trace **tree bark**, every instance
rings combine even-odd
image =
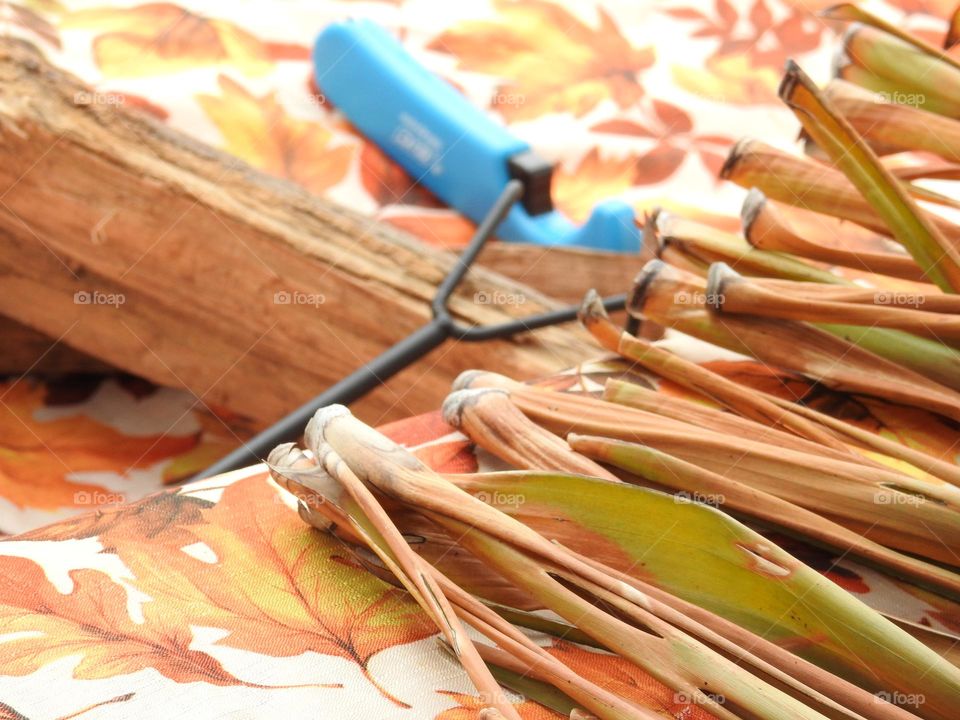
[[[390,227],[313,196],[294,184],[259,173],[241,161],[196,142],[139,111],[109,104],[84,104],[92,96],[76,78],[50,65],[28,42],[0,39],[0,313],[113,365],[165,385],[185,387],[205,403],[221,405],[264,423],[273,420],[328,386],[429,320],[429,298],[454,259]],[[484,344],[449,342],[357,405],[361,415],[374,423],[436,407],[460,370],[485,366],[523,379],[558,370],[597,351],[579,328],[569,325]],[[525,285],[477,267],[450,303],[455,314],[466,323],[491,323],[558,306],[556,302]]]

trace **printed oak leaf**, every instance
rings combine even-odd
[[[0,4],[0,15],[6,24],[20,27],[31,32],[35,35],[58,49],[62,47],[56,27],[44,15],[58,12],[61,8],[60,4],[52,0],[44,2],[10,2],[3,0]]]
[[[717,102],[744,105],[775,104],[779,102],[777,92],[782,73],[780,68],[775,69],[771,66],[755,66],[745,54],[710,58],[701,68],[672,65],[671,74],[674,82],[680,87],[695,95]]]
[[[744,385],[771,393],[792,401],[801,401],[809,407],[878,434],[886,438],[951,462],[960,462],[960,432],[948,421],[926,410],[908,407],[878,399],[856,396],[830,390],[821,385],[817,385],[798,375],[768,367],[754,361],[714,361],[702,364],[710,369]]]
[[[427,244],[440,248],[456,250],[465,247],[469,242],[476,229],[476,225],[463,216],[449,210],[424,209],[420,210],[391,213],[381,218],[386,222],[417,237]]]
[[[364,675],[386,697],[403,706],[379,686],[367,668],[372,657],[384,649],[432,636],[437,630],[406,593],[341,560],[342,547],[330,537],[309,529],[283,501],[265,475],[256,475],[228,486],[215,506],[201,510],[202,521],[183,528],[192,538],[189,544],[204,543],[216,561],[208,562],[181,551],[182,539],[169,543],[164,537],[147,544],[131,524],[111,529],[99,537],[105,545],[113,548],[136,578],[136,587],[153,599],[143,606],[147,620],[173,632],[179,627],[189,634],[188,624],[222,629],[228,632],[217,644],[277,657],[293,657],[309,651],[354,661]]]
[[[636,48],[626,39],[608,13],[599,8],[596,28],[582,21],[559,4],[542,0],[499,0],[494,3],[496,19],[466,21],[435,38],[429,45],[430,49],[455,55],[461,69],[489,74],[505,79],[493,100],[493,106],[510,121],[532,119],[552,112],[569,112],[580,118],[605,100],[611,100],[621,109],[635,104],[644,94],[638,75],[655,63],[652,48]]]
[[[814,50],[820,45],[825,28],[824,23],[813,18],[809,7],[790,8],[784,17],[775,18],[765,0],[753,0],[749,10],[741,16],[736,7],[728,0],[715,0],[713,11],[687,7],[665,9],[664,13],[684,22],[695,22],[690,31],[690,38],[706,38],[718,40],[712,52],[698,67],[673,66],[672,73],[675,82],[688,91],[719,102],[743,104],[774,103],[778,101],[776,93],[783,65],[787,58]]]
[[[361,182],[372,198],[381,206],[394,204],[413,205],[435,208],[442,207],[442,203],[425,187],[415,182],[407,172],[373,143],[363,140],[359,158]]]
[[[146,542],[162,542],[168,547],[181,547],[194,542],[188,528],[203,521],[201,511],[213,505],[210,501],[177,492],[160,492],[136,502],[109,506],[17,535],[20,540],[62,540],[81,539],[101,536],[101,542],[107,542],[111,533],[126,536],[135,536]],[[107,544],[105,548],[110,552],[114,549]]]
[[[126,702],[133,698],[136,693],[126,693],[128,694],[119,695],[110,699],[89,705],[79,710],[73,711],[65,716],[61,716],[56,720],[72,720],[100,708],[108,705]],[[30,720],[27,716],[23,715],[7,704],[0,702],[0,720]]]
[[[221,95],[199,95],[197,99],[203,109],[225,137],[225,149],[256,167],[277,176],[295,181],[314,193],[321,193],[343,180],[348,171],[355,152],[354,145],[333,144],[334,133],[322,123],[294,118],[287,113],[272,93],[259,97],[255,96],[229,77],[221,75],[218,79]]]
[[[67,474],[94,471],[123,473],[132,468],[146,468],[167,458],[192,450],[199,440],[195,435],[184,436],[154,435],[130,437],[83,414],[43,421],[36,419],[36,413],[45,407],[45,391],[42,385],[25,381],[0,384],[0,425],[4,430],[0,445],[0,495],[19,507],[30,507],[50,510],[75,505],[78,497],[115,496],[115,492],[94,484],[67,481]]]
[[[476,720],[480,711],[490,706],[480,698],[467,694],[448,691],[439,691],[440,694],[449,697],[459,705],[446,710],[435,716],[435,720]],[[514,704],[514,708],[523,720],[555,720],[564,716],[533,701],[522,701]]]
[[[245,418],[225,408],[204,404],[194,409],[193,416],[200,426],[201,441],[189,451],[175,457],[164,468],[162,481],[166,484],[176,483],[189,479],[221,458],[255,434],[255,427]]]
[[[547,651],[581,676],[626,699],[631,700],[668,718],[679,720],[712,720],[716,717],[702,708],[688,701],[682,693],[678,693],[631,662],[621,657],[587,650],[579,646],[557,639]]]
[[[98,33],[93,42],[94,59],[105,77],[141,77],[173,73],[198,67],[229,65],[250,76],[262,75],[271,71],[277,58],[297,57],[306,58],[308,54],[305,47],[294,53],[290,46],[268,44],[230,21],[205,17],[172,3],[150,3],[127,8],[103,7],[80,10],[65,15],[61,24],[64,29],[84,29]]]
[[[601,156],[597,148],[592,148],[573,170],[560,168],[556,171],[553,183],[552,195],[556,206],[576,222],[585,221],[597,203],[620,196],[633,185],[636,169],[636,158],[630,155],[620,158]]]
[[[62,594],[46,579],[40,566],[26,558],[3,555],[0,559],[0,635],[22,634],[5,640],[0,658],[0,675],[25,676],[63,657],[80,656],[73,673],[78,679],[102,679],[150,668],[177,682],[205,682],[218,685],[240,684],[212,656],[189,648],[193,635],[182,614],[178,623],[160,624],[152,622],[137,625],[128,615],[126,590],[100,571],[84,569],[70,571],[73,592]]]

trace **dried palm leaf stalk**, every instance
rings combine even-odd
[[[960,124],[956,120],[938,115],[920,108],[883,101],[883,97],[842,80],[833,80],[824,89],[824,95],[852,126],[874,149],[881,148],[887,153],[925,151],[951,162],[960,162]]]
[[[661,249],[667,246],[676,246],[686,255],[696,259],[705,265],[720,261],[732,263],[743,273],[801,281],[843,284],[843,280],[827,271],[798,258],[776,252],[769,252],[752,245],[740,236],[723,231],[662,211],[657,214],[657,234]]]
[[[913,581],[918,585],[956,600],[960,598],[960,575],[889,549],[829,519],[825,516],[751,485],[735,480],[656,449],[648,445],[601,437],[570,435],[570,443],[579,451],[590,457],[618,467],[655,484],[688,494],[692,497],[721,498],[726,511],[738,517],[746,517],[837,551],[841,555],[850,554],[882,571]],[[827,512],[821,505],[818,510]]]
[[[757,188],[768,198],[790,205],[794,205],[852,222],[880,233],[888,232],[883,221],[849,181],[836,169],[809,159],[792,155],[757,140],[745,139],[737,143],[731,150],[721,171],[721,177],[748,189]]]
[[[496,644],[502,652],[478,651],[488,661],[554,685],[598,717],[649,717],[645,709],[598,696],[599,688],[570,687],[565,674],[487,608],[423,562],[405,562],[385,538],[404,536],[391,520],[405,521],[402,513],[386,518],[372,505],[364,505],[356,480],[367,486],[369,497],[381,496],[437,523],[473,554],[608,649],[638,665],[719,718],[800,718],[911,717],[908,713],[859,693],[849,680],[871,687],[907,686],[893,666],[920,662],[932,669],[921,684],[939,704],[949,697],[956,670],[920,643],[766,541],[714,509],[695,503],[678,503],[661,493],[585,476],[527,472],[441,478],[399,447],[336,407],[323,410],[308,428],[307,441],[324,468],[298,468],[283,458],[292,451],[282,447],[270,458],[277,478],[325,518],[320,527],[348,527],[353,540],[362,541],[400,574],[397,578],[416,593],[420,584],[444,595],[458,617]],[[741,603],[744,591],[769,598],[758,617],[746,622],[774,635],[808,633],[808,611],[830,627],[825,640],[803,646],[808,662],[799,663],[767,642],[760,642],[762,657],[742,643],[747,636],[737,629],[751,609]],[[702,571],[689,572],[690,565],[668,562],[673,547],[698,548],[714,557],[718,549],[705,528],[720,523],[736,541],[722,554],[723,582],[712,582],[705,598]],[[856,649],[866,641],[891,669],[864,673]],[[524,501],[501,509],[476,499],[510,492],[522,494]],[[776,603],[793,604],[802,596],[805,603],[792,613],[779,613]],[[612,566],[596,559],[602,544],[618,551],[599,554],[616,562]],[[631,574],[638,566],[629,557],[645,557],[643,578]],[[631,517],[649,517],[653,527],[635,528]],[[656,594],[645,593],[647,578],[655,579]],[[419,567],[419,582],[400,568]],[[720,623],[712,605],[731,618]],[[493,706],[506,717],[510,708]]]
[[[960,315],[929,312],[917,308],[892,307],[876,304],[857,304],[793,297],[755,283],[736,272],[724,263],[716,263],[711,268],[707,288],[712,297],[717,298],[713,308],[718,312],[818,323],[839,323],[877,327],[896,328],[944,342],[953,343],[960,341]]]
[[[914,476],[888,468],[865,465],[742,438],[732,447],[728,436],[700,427],[633,408],[621,407],[592,398],[572,396],[536,388],[518,387],[510,391],[510,399],[529,417],[558,435],[584,434],[643,443],[723,475],[735,470],[742,482],[831,517],[841,517],[849,527],[867,531],[893,547],[946,563],[958,562],[951,549],[960,539],[960,490],[935,478]],[[505,387],[505,380],[491,373],[476,373],[461,382],[473,387]],[[901,502],[900,494],[916,502]],[[583,451],[574,443],[570,444],[575,450]]]
[[[960,351],[950,346],[895,329],[867,326],[855,326],[833,322],[817,324],[822,329],[879,356],[913,370],[954,390],[960,390]],[[661,258],[673,267],[704,277],[708,276],[709,266],[703,261],[677,263],[675,258],[662,251]],[[935,290],[934,286],[925,284],[906,288],[899,288],[886,276],[875,275],[870,278],[879,282],[879,287],[886,287],[893,283],[892,289],[908,290],[910,294],[919,289],[929,292]],[[852,282],[835,276],[833,282],[852,286]],[[687,302],[689,298],[685,293],[678,296],[679,303]],[[703,293],[693,292],[689,297],[699,298]],[[825,284],[810,282],[811,289]],[[674,245],[664,245],[665,250],[678,247]],[[783,276],[777,273],[771,273],[779,277]],[[688,260],[692,257],[684,254]]]
[[[590,291],[584,299],[579,316],[582,323],[603,347],[639,364],[648,370],[716,401],[742,416],[775,426],[779,425],[800,437],[807,438],[848,455],[848,449],[829,433],[791,412],[745,390],[735,383],[694,363],[679,357],[646,341],[619,330],[608,317],[597,292]]]
[[[918,50],[933,61],[945,63],[958,71],[956,78],[960,81],[960,63],[950,55],[919,37],[903,30],[897,26],[884,20],[860,6],[852,3],[841,3],[824,10],[821,14],[825,18],[859,23],[876,29]],[[949,35],[945,42],[949,44]]]
[[[941,53],[939,58],[929,54],[914,43],[906,42],[897,36],[877,27],[855,22],[849,28],[843,37],[843,52],[846,60],[867,72],[882,79],[892,87],[894,98],[905,95],[936,97],[935,106],[927,108],[953,118],[960,117],[960,72],[948,55]]]
[[[866,288],[862,286],[852,285],[841,286],[794,282],[777,279],[753,277],[751,281],[771,291],[785,293],[793,297],[862,305],[874,305],[886,307],[921,308],[928,312],[952,314],[960,313],[960,299],[955,295],[942,294],[935,290],[929,291],[918,289],[902,291]]]
[[[899,181],[888,172],[868,145],[795,63],[789,63],[780,88],[780,96],[801,122],[805,130],[843,172],[881,218],[894,237],[907,249],[923,270],[928,279],[946,291],[960,290],[960,253],[954,241],[948,238],[926,212],[919,207]],[[960,79],[960,70],[954,70]]]
[[[629,300],[628,309],[632,315],[649,318],[666,327],[671,327],[734,351],[754,357],[768,364],[797,371],[836,390],[870,395],[930,410],[955,420],[960,420],[960,394],[920,374],[809,324],[753,317],[720,315],[707,308],[708,293],[706,281],[657,261],[648,264],[637,280]],[[680,304],[674,302],[677,297],[685,298]]]
[[[775,203],[768,200],[758,189],[752,188],[746,197],[741,212],[744,236],[750,245],[761,250],[784,253],[816,261],[924,283],[926,276],[911,256],[885,252],[850,250],[821,244],[803,237],[791,227],[789,222],[777,208]],[[840,284],[840,279],[833,275],[831,283]]]
[[[517,468],[540,470],[556,470],[604,478],[618,483],[618,478],[603,467],[572,450],[564,440],[528,420],[509,400],[506,391],[493,388],[488,389],[464,390],[451,394],[443,404],[443,419],[450,425],[466,433],[477,445]]]
[[[721,171],[721,176],[747,189],[757,188],[766,196],[776,201],[855,223],[878,233],[894,237],[893,229],[889,227],[857,189],[841,172],[825,164],[784,152],[757,140],[745,139],[733,146]],[[954,244],[960,244],[960,227],[940,216],[932,215],[927,218],[934,227]],[[910,183],[906,189],[920,199],[931,199],[929,192]]]
[[[862,448],[870,449],[885,456],[898,459],[922,471],[950,483],[956,487],[960,487],[960,468],[954,463],[939,457],[935,457],[898,442],[891,441],[876,433],[870,432],[851,424],[797,403],[792,403],[776,396],[763,393],[773,403],[790,408],[793,412],[808,418],[847,437]]]
[[[619,328],[589,292],[579,318],[601,348],[618,356],[625,375],[607,378],[601,394],[587,382],[578,394],[531,385],[485,370],[462,374],[443,406],[443,418],[481,449],[516,470],[442,475],[338,406],[321,409],[305,430],[306,451],[282,445],[268,458],[273,479],[297,496],[304,521],[335,536],[371,572],[407,590],[436,625],[444,646],[462,665],[484,702],[479,718],[519,718],[506,686],[572,719],[641,720],[663,717],[663,709],[585,677],[545,644],[544,634],[609,654],[674,691],[690,720],[956,720],[960,694],[955,635],[873,610],[777,545],[785,536],[868,566],[897,586],[950,607],[960,607],[960,468],[952,451],[918,447],[753,387],[680,355],[670,335],[663,344]],[[747,140],[735,147],[722,173],[751,191],[744,206],[742,237],[659,211],[646,218],[646,253],[654,254],[629,293],[628,312],[654,337],[674,329],[772,366],[774,379],[790,371],[838,392],[954,430],[960,419],[960,302],[960,228],[916,200],[960,208],[956,198],[909,182],[913,178],[960,178],[960,125],[949,118],[887,103],[838,81],[821,93],[795,65],[789,65],[780,95],[796,114],[821,163]],[[960,117],[960,65],[936,48],[851,5],[828,9],[827,17],[858,22],[846,35],[842,76],[876,92],[927,92],[916,104],[949,117]],[[775,204],[805,208],[797,227]],[[830,216],[820,237],[809,217]],[[941,158],[916,164],[916,152]],[[892,237],[910,254],[897,253]]]
[[[862,67],[851,60],[844,50],[840,49],[834,57],[833,68],[834,78],[859,86],[872,92],[894,100],[902,98],[902,102],[909,102],[911,106],[918,107],[930,112],[950,118],[960,118],[960,106],[936,95],[929,95],[914,87],[907,86],[895,80],[890,80]]]
[[[957,45],[960,40],[960,6],[954,12],[950,19],[948,30],[944,40],[943,46],[945,50],[949,50]]]

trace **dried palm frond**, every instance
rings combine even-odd
[[[884,434],[748,384],[678,353],[670,332],[679,331],[773,367],[769,383],[791,372],[888,413],[924,419],[949,435],[960,422],[960,299],[960,229],[942,208],[960,208],[957,198],[911,180],[960,177],[960,63],[930,44],[852,5],[828,9],[827,18],[856,22],[845,35],[840,77],[887,96],[882,100],[838,80],[821,92],[795,64],[788,64],[780,95],[801,122],[812,159],[746,140],[733,149],[721,174],[748,189],[741,237],[658,210],[646,218],[644,252],[651,258],[629,292],[628,313],[644,322],[646,337],[618,328],[593,292],[586,295],[579,318],[600,347],[619,356],[601,367],[630,370],[570,393],[532,385],[487,370],[460,376],[443,406],[443,418],[479,448],[517,470],[443,475],[336,405],[320,410],[305,430],[308,452],[282,445],[268,458],[274,480],[298,497],[301,518],[337,538],[373,573],[407,590],[437,627],[444,646],[459,661],[482,697],[481,718],[518,718],[506,686],[572,719],[632,720],[662,717],[662,708],[583,676],[543,645],[541,633],[609,655],[675,692],[684,716],[697,720],[956,720],[960,699],[960,670],[951,630],[920,627],[887,606],[876,612],[777,545],[784,537],[866,565],[906,591],[960,612],[960,467],[949,443],[916,444],[895,432]],[[895,105],[913,91],[916,108]],[[954,18],[944,46],[957,42]],[[666,327],[667,343],[652,341]]]

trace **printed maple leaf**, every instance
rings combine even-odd
[[[506,80],[493,99],[493,106],[509,120],[531,119],[553,112],[569,112],[578,117],[588,113],[604,100],[610,99],[620,108],[631,106],[643,96],[643,90],[637,75],[654,63],[654,51],[650,48],[635,48],[624,36],[611,17],[602,9],[598,9],[598,26],[592,28],[558,4],[542,0],[496,1],[496,19],[486,21],[466,21],[435,38],[429,45],[430,49],[455,55],[460,68],[497,76]]]
[[[476,720],[480,711],[489,706],[481,698],[467,694],[448,691],[437,691],[442,695],[452,698],[459,705],[446,710],[435,716],[435,720]],[[523,720],[553,720],[566,717],[535,702],[529,701],[522,701],[514,704],[514,708]]]
[[[712,11],[691,7],[670,8],[662,11],[678,20],[697,23],[690,34],[691,38],[715,38],[719,41],[702,67],[673,66],[671,70],[674,81],[688,91],[719,102],[743,104],[778,103],[777,90],[783,65],[787,58],[814,50],[820,45],[825,28],[824,22],[815,21],[808,6],[791,8],[783,18],[775,18],[767,5],[767,0],[755,0],[743,16],[729,0],[715,0]]]
[[[617,118],[601,122],[591,128],[596,132],[654,139],[657,144],[634,161],[634,171],[633,182],[638,185],[648,185],[662,182],[674,174],[689,155],[697,155],[712,177],[718,177],[732,140],[723,136],[711,135],[700,135],[696,133],[693,119],[685,110],[664,100],[652,99],[649,112],[643,123],[632,120]]]
[[[266,43],[230,21],[205,17],[172,3],[150,3],[128,8],[104,7],[76,11],[63,16],[62,28],[90,30],[99,33],[93,42],[94,59],[101,71],[108,77],[141,77],[176,72],[197,67],[229,65],[251,76],[265,74],[271,71],[278,57],[308,57],[305,47],[296,52],[291,47]]]
[[[183,538],[164,535],[146,544],[131,523],[114,527],[99,537],[105,545],[113,548],[134,574],[137,588],[152,598],[144,610],[150,621],[173,632],[190,624],[229,631],[217,644],[277,657],[292,657],[308,651],[344,658],[357,664],[366,678],[391,701],[405,705],[382,690],[367,668],[372,657],[383,649],[432,636],[437,629],[405,592],[393,587],[338,557],[344,550],[330,537],[306,527],[294,511],[280,500],[277,489],[261,474],[228,485],[216,506],[201,510],[202,521],[185,526],[194,543],[203,543],[217,559],[212,564],[182,552]],[[184,615],[184,608],[189,606],[189,621]]]
[[[601,156],[597,148],[592,148],[573,170],[561,168],[557,170],[553,181],[552,196],[557,207],[575,221],[582,222],[586,220],[595,205],[599,202],[620,196],[623,192],[632,186],[636,171],[636,157],[628,155],[621,158]]]
[[[713,720],[715,716],[698,706],[687,701],[683,695],[678,693],[626,659],[613,655],[590,651],[573,644],[558,640],[547,651],[578,674],[623,698],[631,700],[668,718],[680,720]]]
[[[768,367],[754,361],[712,361],[703,365],[741,384],[771,393],[792,401],[800,401],[814,409],[881,435],[886,438],[951,462],[960,461],[960,433],[950,422],[926,410],[904,406],[879,399],[856,396],[830,390],[821,385],[817,385],[796,374]]]
[[[89,538],[99,536],[107,551],[113,551],[108,541],[112,533],[122,537],[135,536],[143,542],[162,542],[169,547],[182,547],[195,542],[188,528],[203,521],[201,511],[211,506],[213,502],[178,492],[159,492],[137,502],[110,506],[80,515],[18,535],[18,539],[29,540],[64,540]]]
[[[72,720],[100,708],[105,706],[129,701],[136,694],[132,693],[127,693],[85,707],[79,710],[73,711],[68,714],[57,719],[58,720]],[[29,718],[15,710],[13,707],[0,701],[0,720],[29,720]]]
[[[0,674],[15,676],[27,675],[52,662],[68,656],[80,656],[73,673],[79,679],[102,679],[150,668],[177,682],[205,682],[221,686],[241,683],[206,653],[189,649],[193,636],[182,614],[179,623],[135,623],[127,612],[127,592],[101,571],[82,569],[69,572],[74,588],[69,594],[60,593],[45,577],[39,565],[25,558],[4,555],[0,560],[0,635],[14,634],[13,639],[5,639],[0,657]]]
[[[383,220],[398,228],[415,236],[430,245],[446,249],[460,250],[468,244],[476,229],[476,225],[463,216],[451,211],[430,209],[398,212],[383,216]]]
[[[165,459],[192,450],[198,442],[197,435],[173,436],[160,434],[134,437],[126,435],[83,414],[43,421],[36,419],[36,413],[45,406],[43,386],[28,381],[0,384],[0,425],[4,430],[0,445],[0,495],[17,506],[50,509],[73,506],[88,500],[94,502],[97,497],[114,498],[118,493],[94,484],[68,481],[67,474],[91,471],[123,473],[133,468],[145,468]]]
[[[163,483],[170,484],[186,480],[208,467],[255,434],[255,426],[245,418],[222,407],[204,404],[194,409],[193,416],[200,426],[201,440],[189,451],[174,458],[163,468]]]
[[[62,48],[56,27],[43,15],[57,12],[61,9],[58,2],[32,2],[28,1],[17,3],[4,1],[0,1],[0,19],[6,24],[20,27],[31,32],[38,37],[57,48]]]
[[[361,182],[372,198],[381,206],[396,204],[422,206],[434,208],[442,207],[441,201],[425,187],[415,182],[407,172],[374,144],[363,139],[359,160]]]
[[[254,96],[234,80],[222,75],[218,79],[221,92],[220,96],[198,95],[198,102],[223,135],[226,142],[225,149],[258,168],[275,175],[295,181],[314,193],[321,193],[341,181],[347,174],[355,152],[354,145],[332,143],[335,134],[321,123],[291,117],[277,101],[274,92],[261,97]]]

